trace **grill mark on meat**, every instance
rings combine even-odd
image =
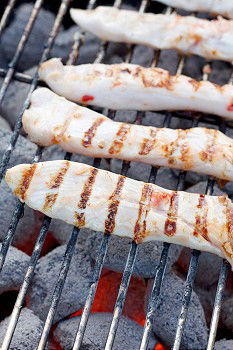
[[[169,236],[173,236],[176,234],[177,224],[177,218],[179,201],[179,197],[178,192],[174,191],[171,196],[170,200],[170,204],[168,212],[166,221],[165,222],[164,231],[165,235]]]
[[[226,196],[223,197],[218,199],[222,201],[220,202],[225,206],[226,220],[226,224],[228,241],[223,243],[222,247],[227,255],[227,257],[228,255],[231,259],[233,255],[233,211],[232,204]]]
[[[149,212],[150,208],[149,206],[153,192],[153,187],[149,184],[147,183],[143,185],[139,206],[138,215],[137,220],[134,229],[134,239],[136,243],[141,243],[146,236],[147,233],[146,228],[146,224],[147,216]]]
[[[116,132],[116,137],[114,141],[112,143],[108,151],[111,154],[116,154],[120,153],[120,152],[129,133],[131,126],[131,125],[124,123],[122,123],[119,128],[117,134]]]
[[[211,139],[209,142],[208,141],[205,151],[201,151],[199,154],[200,158],[203,162],[212,162],[216,151],[215,149],[216,143],[217,145],[218,130],[208,129],[206,129],[205,132],[213,137]]]
[[[52,143],[55,144],[59,144],[62,139],[63,141],[67,139],[67,137],[65,137],[65,134],[71,122],[74,118],[77,118],[77,111],[75,111],[71,116],[66,119],[63,125],[57,125],[53,130]]]
[[[120,202],[119,195],[121,194],[124,183],[126,179],[124,176],[120,176],[119,178],[115,189],[111,196],[110,195],[109,199],[111,202],[109,205],[108,209],[108,213],[107,218],[105,221],[105,233],[110,234],[114,231],[115,225],[115,220],[118,209],[118,207]]]
[[[18,187],[16,188],[14,192],[16,196],[18,196],[23,200],[25,200],[27,191],[28,190],[33,177],[37,166],[37,164],[32,164],[29,169],[24,171],[22,174],[21,181]]]
[[[85,210],[88,202],[91,195],[92,190],[96,177],[98,170],[99,169],[93,168],[90,173],[90,175],[84,185],[84,187],[80,197],[82,197],[81,198],[78,204],[78,208],[82,210]],[[76,222],[75,225],[79,227],[81,227],[85,225],[85,212],[81,213],[75,212],[75,218]]]
[[[206,240],[209,242],[210,242],[210,240],[208,236],[207,221],[208,211],[208,207],[207,202],[205,198],[205,194],[200,194],[199,197],[197,208],[196,220],[195,224],[194,233],[193,231],[194,236],[196,236],[200,235]]]
[[[144,138],[142,144],[141,142],[140,148],[139,155],[145,155],[149,154],[154,147],[155,147],[156,141],[157,140],[153,140],[146,138]]]
[[[46,196],[45,201],[43,206],[43,210],[47,210],[52,208],[52,207],[55,203],[57,199],[58,195],[58,193],[50,193],[46,194]]]
[[[86,148],[91,146],[92,140],[96,134],[97,128],[102,124],[105,119],[105,118],[98,117],[94,122],[90,128],[84,133],[84,137],[81,142],[82,142],[82,145]]]
[[[187,81],[189,81],[193,87],[194,91],[198,91],[199,87],[200,89],[201,83],[201,82],[191,78]]]
[[[63,166],[60,169],[57,174],[53,177],[51,179],[48,185],[48,188],[51,189],[57,188],[61,185],[68,170],[70,165],[70,163],[69,161],[65,161]]]
[[[175,163],[177,157],[173,156],[173,153],[179,149],[181,154],[178,158],[186,165],[185,167],[186,169],[190,168],[191,164],[190,165],[191,161],[189,154],[190,148],[188,143],[186,142],[181,143],[181,141],[186,139],[187,134],[187,130],[183,130],[179,129],[177,131],[177,137],[174,141],[167,144],[162,145],[162,150],[164,151],[165,155],[164,155],[168,160],[168,164],[171,165]]]

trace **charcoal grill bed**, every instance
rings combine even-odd
[[[34,76],[30,76],[17,71],[17,65],[22,54],[26,43],[30,35],[34,23],[42,6],[47,1],[41,0],[36,0],[32,12],[8,69],[0,68],[0,76],[5,77],[0,90],[0,105],[3,101],[8,87],[14,79],[29,84],[30,88],[22,109],[19,115],[9,144],[0,163],[0,181],[3,178],[12,152],[17,142],[20,129],[22,125],[21,121],[23,113],[30,103],[30,97],[34,89],[42,83],[38,80],[38,67],[43,61],[47,60],[63,20],[71,4],[71,0],[61,0],[54,24],[45,44],[43,53]],[[31,256],[29,265],[18,295],[1,349],[8,350],[19,318],[20,312],[30,285],[51,220],[49,217],[44,216],[40,231]],[[39,344],[34,345],[38,349],[45,349],[52,323],[74,251],[75,244],[79,234],[79,229],[74,227],[71,234],[61,266],[60,273],[56,283],[50,308],[44,325]],[[128,288],[137,256],[137,244],[132,241],[114,310],[113,317],[105,348],[107,350],[112,349],[119,321],[123,308]],[[109,235],[104,234],[94,269],[92,280],[73,347],[74,350],[80,349],[88,319],[109,244]],[[145,350],[147,347],[160,291],[163,286],[163,278],[170,244],[164,243],[160,261],[155,272],[155,277],[148,306],[143,336],[141,341],[140,350]],[[178,350],[180,346],[198,264],[199,252],[193,249],[183,293],[182,305],[173,346],[173,350]],[[219,278],[213,310],[207,349],[212,350],[214,346],[225,285],[230,264],[223,260]],[[4,239],[0,253],[0,272],[4,264],[7,254],[23,212],[24,205],[19,200],[12,215],[11,223]],[[74,41],[67,64],[75,64],[80,46],[85,44],[85,33],[82,32]],[[16,0],[9,0],[0,20],[0,36],[3,31],[16,4]],[[191,126],[197,126],[200,120],[216,125],[222,131],[226,132],[228,128],[224,121],[220,121],[216,118],[201,115],[200,119],[194,118]],[[104,59],[108,46],[108,42],[101,42],[95,61],[99,63]],[[175,190],[184,190],[186,172],[181,171],[179,175]],[[164,120],[161,127],[169,127],[172,119],[177,113],[164,112]],[[215,179],[209,178],[206,184],[206,194],[213,195]],[[158,168],[152,167],[149,178],[144,180],[155,184]],[[150,4],[150,0],[142,0],[137,11],[145,12]],[[185,63],[185,57],[180,57],[177,63],[177,73],[182,73]],[[121,175],[127,175],[130,166],[130,162],[122,162]],[[37,162],[41,159],[43,148],[38,147],[32,162]],[[125,62],[131,61],[135,46],[131,45],[125,58]],[[89,10],[100,4],[98,0],[90,0],[86,5]],[[156,66],[160,55],[160,51],[155,51],[151,66]],[[145,112],[138,111],[136,116],[135,123],[141,123]],[[124,2],[123,0],[115,0],[113,6],[120,8]],[[114,118],[116,111],[104,110],[110,118]],[[93,166],[100,167],[100,159],[93,159]],[[164,13],[170,13],[176,10],[169,7],[164,9]],[[208,80],[208,73],[203,73],[203,80]],[[71,159],[72,155],[66,152],[65,159]],[[183,114],[181,118],[191,118]],[[229,83],[233,83],[231,78]]]

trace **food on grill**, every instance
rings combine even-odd
[[[197,81],[186,76],[182,75],[171,76],[168,71],[158,68],[145,68],[137,65],[124,63],[120,64],[107,65],[103,64],[86,64],[75,66],[70,65],[64,66],[58,58],[53,58],[43,63],[40,68],[39,74],[41,79],[45,81],[52,90],[58,94],[63,96],[70,100],[88,105],[94,105],[114,109],[151,110],[157,111],[162,110],[193,110],[217,115],[229,120],[233,120],[233,86],[229,85],[219,86],[207,81]]]
[[[176,14],[172,14],[168,15],[164,14],[140,13],[128,10],[121,10],[112,7],[100,6],[93,10],[89,10],[71,9],[71,18],[83,29],[92,33],[102,39],[115,42],[121,42],[145,45],[157,49],[176,49],[183,53],[189,54],[190,53],[199,55],[209,59],[219,59],[227,61],[233,61],[233,47],[232,43],[233,29],[233,21],[220,18],[211,21],[204,19],[200,19],[193,16],[180,16]]]
[[[200,0],[157,0],[160,2],[166,5],[170,6],[184,9],[190,11],[198,11],[209,12],[214,14],[218,14],[229,18],[233,18],[233,4],[232,0],[204,0],[206,1]]]
[[[46,88],[39,88],[32,93],[30,108],[23,114],[23,123],[24,129],[32,141],[43,146],[58,144],[67,151],[94,157],[115,158],[142,162],[156,166],[165,166],[185,170],[190,170],[215,176],[225,180],[233,181],[233,140],[217,130],[198,127],[186,130],[179,129],[157,128],[148,126],[134,125],[113,121],[103,115],[84,107],[79,106],[54,93]]]
[[[51,217],[63,220],[78,227],[86,227],[94,230],[131,238],[138,243],[155,240],[169,242],[214,253],[225,258],[232,264],[233,248],[232,242],[233,228],[233,206],[227,196],[212,196],[167,190],[152,184],[141,182],[84,164],[61,160],[29,164],[20,164],[8,170],[6,174],[6,181],[17,197],[33,209],[38,210]]]

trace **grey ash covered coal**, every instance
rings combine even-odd
[[[109,313],[93,313],[89,318],[85,334],[84,336],[82,348],[90,350],[104,349],[107,337],[112,320],[113,314]],[[113,347],[113,350],[123,350],[121,349],[134,350],[139,348],[143,332],[143,328],[133,321],[124,316],[120,320]],[[65,350],[71,349],[74,341],[75,334],[74,330],[78,327],[80,321],[80,317],[76,317],[59,322],[55,331],[54,335],[57,341],[62,347]],[[152,334],[147,350],[153,350],[157,342]]]
[[[23,308],[10,349],[34,349],[38,341],[51,301],[53,291],[60,269],[67,242],[72,229],[70,225],[53,220],[50,229],[61,245],[39,260],[30,292],[27,299],[27,307]],[[54,321],[57,325],[54,336],[66,350],[71,348],[80,317],[65,319],[72,313],[83,307],[92,278],[93,268],[103,234],[82,230],[79,237],[65,285]],[[190,250],[175,246],[171,246],[160,297],[158,301],[149,349],[153,349],[156,342],[155,337],[159,337],[164,344],[171,347],[174,339],[184,288],[184,279],[187,274],[190,257]],[[184,333],[181,349],[203,350],[206,346],[209,326],[221,261],[218,257],[203,252],[200,257],[199,266]],[[54,9],[58,6],[47,1],[49,8],[43,8],[40,12],[17,68],[16,69],[32,77],[34,73],[55,18]],[[23,105],[29,89],[29,84],[12,81],[6,93],[0,113],[0,146],[0,159],[8,146],[14,125]],[[18,42],[33,8],[33,4],[19,2],[2,37],[0,44],[0,68],[5,68],[12,59]],[[16,248],[10,248],[0,279],[0,301],[4,293],[19,289],[29,262],[29,257]],[[162,243],[147,243],[139,247],[133,274],[143,278],[148,285],[148,295],[162,250]],[[103,313],[91,314],[84,338],[84,347],[90,349],[103,349],[113,314]],[[113,349],[134,349],[139,347],[143,327],[122,316]],[[129,249],[130,241],[124,238],[111,237],[105,263],[106,267],[115,271],[123,272]],[[24,216],[19,222],[13,243],[14,247],[21,247],[32,239],[38,226],[38,214],[25,206]],[[51,55],[67,59],[73,43],[73,38],[79,34],[76,27],[67,17],[55,41]],[[16,200],[3,181],[0,190],[1,202],[0,229],[0,242],[2,242],[9,226]],[[31,162],[37,148],[24,136],[20,136],[10,160],[9,167],[21,163]],[[79,51],[78,63],[89,63],[95,60],[100,43],[93,35],[85,34],[84,43]],[[232,72],[229,64],[215,61],[211,66],[210,81],[222,84],[226,84]],[[232,319],[233,301],[229,289],[223,305],[223,312],[221,318],[221,326],[228,330],[229,338],[232,338],[233,326]],[[156,184],[169,189],[176,189],[178,182],[178,171],[161,168],[158,172]],[[115,63],[123,61],[128,51],[127,46],[122,44],[109,44],[103,63]],[[194,78],[201,79],[205,62],[199,57],[187,57],[185,61],[184,73]],[[205,192],[206,176],[190,173],[187,175],[184,189],[193,192]],[[162,52],[157,65],[168,70],[174,75],[176,71],[178,54],[170,50]],[[153,57],[153,50],[138,45],[132,56],[133,63],[149,66]],[[151,168],[140,163],[132,162],[127,175],[143,182],[148,180]],[[162,127],[164,120],[164,113],[147,112],[142,119],[142,124]],[[182,114],[172,114],[170,128],[187,128],[192,126],[191,120],[182,119]],[[62,159],[65,153],[56,146],[44,151],[43,160]],[[101,167],[120,174],[122,162],[117,160],[101,161]],[[136,115],[135,111],[121,111],[116,113],[115,120],[119,121],[134,122]],[[229,350],[233,348],[232,340],[222,340],[222,336],[218,334],[218,341],[215,346],[215,350]],[[0,343],[2,341],[9,319],[0,322]],[[80,156],[73,156],[74,160],[92,164],[92,159]],[[232,194],[232,183],[225,185],[223,191]],[[84,8],[87,1],[79,1]],[[232,137],[232,129],[228,133]]]

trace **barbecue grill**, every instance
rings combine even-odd
[[[13,80],[28,83],[30,87],[26,100],[16,122],[9,145],[5,152],[0,164],[0,180],[4,175],[12,152],[17,142],[21,126],[21,119],[24,111],[29,106],[31,93],[40,83],[37,72],[40,64],[48,59],[53,45],[64,17],[71,4],[71,0],[62,0],[52,29],[49,36],[35,74],[31,76],[17,72],[17,65],[32,30],[33,25],[44,2],[43,0],[36,0],[32,12],[8,69],[0,68],[0,76],[5,77],[0,90],[0,104],[3,102],[7,89]],[[45,216],[42,223],[39,234],[32,253],[27,271],[15,304],[1,349],[5,350],[9,348],[27,292],[32,281],[35,268],[52,219]],[[55,286],[53,296],[46,320],[44,324],[39,344],[34,346],[38,349],[45,349],[49,334],[69,268],[77,239],[80,231],[74,227],[61,265],[60,273]],[[108,350],[112,349],[118,325],[122,312],[128,288],[137,256],[137,244],[132,241],[115,306],[111,325],[107,339],[105,349]],[[94,269],[92,280],[73,347],[74,350],[80,349],[88,319],[109,244],[109,235],[104,234]],[[168,243],[164,243],[160,261],[156,269],[155,277],[148,306],[143,335],[140,346],[140,350],[145,350],[147,347],[160,291],[163,286],[163,278],[170,246]],[[199,251],[193,250],[183,293],[182,304],[173,346],[173,350],[178,350],[180,346],[198,265]],[[212,350],[214,346],[225,285],[229,269],[229,265],[226,261],[222,261],[211,322],[207,349]],[[10,246],[17,228],[17,225],[23,214],[24,206],[19,200],[12,215],[11,223],[4,239],[0,253],[0,269],[2,269]],[[67,64],[75,64],[77,59],[80,46],[85,44],[85,33],[76,36]],[[226,132],[229,127],[225,123],[209,116],[200,116],[200,118],[193,118],[192,126],[197,126],[200,121],[207,121],[218,126],[220,130]],[[0,36],[8,22],[10,15],[16,4],[16,0],[9,0],[0,22]],[[108,47],[108,42],[101,42],[95,62],[101,63]],[[181,116],[176,113],[165,112],[162,127],[169,127],[173,116]],[[186,173],[180,170],[177,187],[173,190],[184,190]],[[209,178],[206,184],[206,194],[213,194],[215,183],[214,178]],[[155,184],[158,169],[152,166],[149,178],[143,180]],[[180,57],[177,63],[177,73],[182,73],[185,63],[185,57]],[[139,13],[146,11],[150,0],[142,0],[138,9]],[[41,158],[43,149],[38,147],[32,162],[38,162]],[[131,45],[124,61],[130,63],[135,46]],[[123,162],[121,174],[126,176],[130,166],[130,162]],[[92,9],[99,4],[98,0],[90,0],[87,5],[87,9]],[[142,123],[144,112],[137,112],[135,123]],[[161,52],[156,51],[151,66],[156,66]],[[112,6],[122,7],[123,0],[116,0]],[[115,115],[115,111],[103,111],[112,119]],[[93,166],[100,167],[100,159],[93,159]],[[176,10],[169,7],[164,9],[165,13],[170,13]],[[203,81],[208,79],[208,70],[203,75]],[[65,159],[71,159],[72,154],[66,153]],[[190,115],[183,114],[181,118],[190,118]]]

